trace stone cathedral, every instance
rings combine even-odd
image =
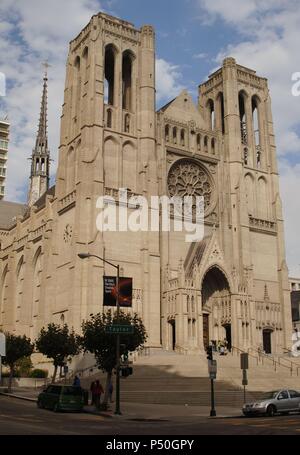
[[[81,260],[77,254],[88,252],[120,265],[123,276],[133,278],[133,310],[142,317],[148,332],[147,346],[182,352],[202,352],[211,340],[227,340],[228,345],[244,349],[264,347],[265,352],[278,353],[291,346],[292,331],[288,273],[285,257],[283,221],[270,97],[267,80],[251,69],[238,65],[233,58],[226,58],[222,66],[200,85],[197,106],[185,90],[157,112],[155,108],[155,36],[153,27],[146,25],[138,29],[130,23],[99,12],[70,44],[66,67],[66,80],[61,120],[59,159],[55,186],[49,187],[49,168],[50,154],[47,137],[47,74],[45,74],[38,132],[32,158],[28,203],[23,205],[6,201],[0,202],[1,274],[1,298],[0,329],[35,338],[42,327],[50,322],[65,323],[79,332],[82,321],[103,310],[103,275],[115,275],[114,269],[95,258]],[[186,243],[183,232],[101,232],[96,229],[97,199],[102,195],[118,197],[118,188],[126,188],[131,195],[142,195],[148,199],[153,195],[198,195],[204,197],[205,235],[200,242]]]

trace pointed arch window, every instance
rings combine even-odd
[[[110,105],[114,105],[115,80],[115,63],[116,51],[113,45],[107,45],[105,49],[104,75],[104,103]]]
[[[262,159],[261,141],[260,122],[260,102],[257,96],[254,95],[252,98],[252,116],[253,128],[254,138],[256,153],[256,163],[258,167],[260,167]]]
[[[207,103],[207,105],[209,116],[209,126],[212,131],[215,129],[215,112],[214,101],[211,99],[209,99]]]
[[[7,292],[8,288],[7,284],[8,278],[8,267],[6,264],[4,271],[2,275],[1,286],[1,293],[0,312],[0,326],[2,326],[4,322],[5,314],[7,303]]]
[[[239,94],[239,107],[240,123],[241,137],[241,141],[243,145],[247,145],[248,143],[247,119],[246,116],[246,96],[245,92],[241,91]]]
[[[181,146],[185,146],[185,131],[183,128],[180,133]]]
[[[177,144],[177,129],[175,126],[173,129],[173,143],[176,144]]]
[[[132,111],[132,80],[133,60],[133,56],[130,51],[126,51],[123,53],[122,64],[122,106],[124,110]]]
[[[225,114],[224,97],[223,92],[220,92],[217,98],[217,102],[219,103],[219,124],[221,128],[222,134],[225,134]]]
[[[16,272],[16,287],[15,306],[16,310],[15,311],[15,322],[19,324],[21,317],[21,311],[23,299],[24,277],[24,260],[23,256],[22,256],[18,263],[17,269]]]
[[[165,128],[165,141],[168,142],[169,142],[169,139],[170,129],[169,125],[166,125]]]

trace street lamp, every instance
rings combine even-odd
[[[117,334],[116,343],[116,396],[115,415],[121,415],[120,406],[120,334]],[[81,259],[86,259],[94,257],[111,266],[117,269],[116,288],[116,298],[117,320],[118,325],[119,323],[120,310],[119,299],[119,278],[120,268],[119,264],[114,264],[96,255],[88,253],[79,253],[78,256]]]

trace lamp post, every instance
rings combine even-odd
[[[120,406],[120,334],[117,334],[116,343],[116,396],[115,415],[121,415]],[[119,264],[114,264],[96,255],[87,253],[81,253],[77,255],[81,259],[87,259],[91,257],[94,257],[111,266],[117,269],[116,288],[116,295],[117,323],[119,323],[120,310],[119,299],[119,280],[120,268]]]

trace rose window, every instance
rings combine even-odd
[[[211,180],[206,172],[200,165],[193,161],[185,160],[181,160],[174,164],[169,172],[168,181],[168,185],[169,193],[171,197],[175,196],[183,198],[186,196],[203,196],[205,210],[207,210],[211,204],[212,190]]]

